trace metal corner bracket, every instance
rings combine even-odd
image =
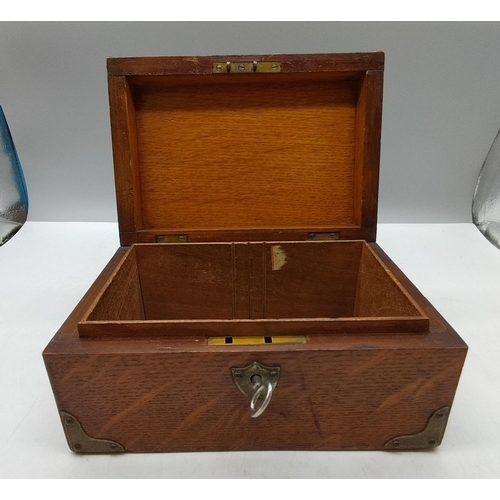
[[[445,430],[450,410],[450,406],[445,406],[434,412],[429,419],[425,428],[421,431],[412,435],[402,435],[389,440],[384,446],[386,449],[399,450],[409,450],[430,449],[438,447],[441,443]]]
[[[74,416],[64,411],[60,411],[60,414],[64,430],[69,447],[73,452],[85,454],[90,453],[102,454],[119,453],[125,452],[125,448],[120,444],[110,440],[93,438],[87,435],[78,421]]]

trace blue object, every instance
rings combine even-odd
[[[2,107],[0,105],[0,247],[16,234],[26,221],[28,212],[28,194],[24,176],[18,156]]]

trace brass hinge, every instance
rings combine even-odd
[[[277,61],[257,62],[258,61],[233,63],[229,62],[213,62],[212,74],[223,74],[228,73],[232,74],[245,73],[279,73],[282,69],[282,63]]]
[[[311,232],[307,235],[307,240],[318,240],[316,241],[325,240],[337,240],[341,237],[339,232],[325,232],[321,233]]]
[[[156,235],[155,240],[158,243],[184,243],[188,241],[188,235],[186,234],[180,234],[182,235],[176,234],[178,235]]]

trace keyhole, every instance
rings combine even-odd
[[[257,387],[261,385],[262,383],[262,379],[260,375],[256,374],[252,376],[250,380],[254,387]]]

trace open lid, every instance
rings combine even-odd
[[[107,59],[115,176],[121,243],[127,245],[137,242],[172,241],[261,241],[321,239],[356,239],[375,240],[377,211],[384,53],[293,55],[119,58]]]

